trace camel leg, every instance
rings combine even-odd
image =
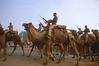
[[[84,48],[84,59],[88,58],[87,57],[87,50],[85,46]]]
[[[91,47],[89,47],[89,56],[92,62],[93,61],[94,61],[93,53],[91,49]]]
[[[3,61],[6,61],[7,59],[7,51],[5,46],[4,49],[3,53],[4,57]]]
[[[52,42],[49,38],[48,42],[47,47],[48,52],[47,52],[49,59],[52,59],[50,60],[54,61],[54,57],[52,53]]]
[[[60,49],[60,54],[61,54],[57,63],[60,63],[64,57],[65,55],[63,43],[62,43],[59,45]]]
[[[8,55],[11,56],[15,51],[17,46],[15,45],[13,50],[11,54]]]
[[[39,46],[37,46],[38,49],[40,53],[40,58],[43,58],[43,52],[42,54],[43,51],[41,47]]]
[[[75,43],[71,43],[72,48],[74,49],[77,56],[77,61],[75,66],[79,66],[79,57],[80,59],[79,53],[76,47],[76,44]]]
[[[41,56],[40,54],[40,58],[44,58],[43,57],[42,49],[39,49]]]
[[[47,65],[50,58],[53,62],[54,60],[54,56],[52,54],[52,46],[51,48],[52,44],[52,42],[49,38],[47,41],[47,44],[45,48],[46,59],[44,63],[43,64],[43,65]]]
[[[0,47],[0,53],[1,51],[1,45]]]
[[[47,55],[43,58],[45,58],[45,62],[44,60],[43,65],[48,65],[48,63],[51,57],[50,55],[50,51],[46,50],[43,51],[45,51],[45,55]],[[47,47],[47,49],[48,49],[48,48]]]
[[[21,42],[20,45],[20,46],[23,52],[23,57],[25,55],[24,50],[24,48]]]
[[[43,65],[47,65],[48,63],[49,57],[48,56],[44,57],[46,58],[44,62],[43,61]]]
[[[47,65],[50,59],[53,61],[54,61],[54,59],[52,55],[47,55],[45,61],[44,63],[43,61],[43,65]]]
[[[30,57],[32,52],[34,48],[34,44],[33,43],[32,48],[28,56],[26,57]]]
[[[11,43],[9,42],[8,41],[8,46],[11,47]]]

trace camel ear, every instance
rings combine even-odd
[[[23,23],[22,26],[25,26],[26,24],[27,23]]]
[[[34,27],[32,23],[28,23],[28,25],[32,26],[33,27]]]
[[[26,24],[24,23],[21,25],[24,26]]]

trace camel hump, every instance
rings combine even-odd
[[[89,36],[92,40],[96,40],[96,38],[94,34],[88,34]]]
[[[66,29],[66,26],[64,25],[58,25],[57,24],[56,29]]]

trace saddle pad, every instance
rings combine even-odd
[[[61,29],[66,29],[66,26],[64,25],[57,25],[56,28]]]

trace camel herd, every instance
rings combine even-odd
[[[72,30],[68,31],[67,29],[57,28],[57,27],[53,29],[52,34],[50,35],[52,35],[50,39],[48,38],[47,37],[48,32],[47,30],[39,31],[38,30],[38,29],[34,27],[32,23],[25,23],[22,25],[27,32],[28,38],[31,43],[32,41],[32,46],[30,47],[32,47],[28,56],[30,56],[34,48],[34,47],[38,47],[36,48],[40,51],[41,57],[42,58],[46,59],[45,60],[43,64],[43,65],[47,65],[49,60],[55,61],[56,60],[58,64],[59,63],[63,60],[67,52],[68,53],[73,54],[77,59],[76,66],[80,65],[79,64],[79,61],[83,58],[81,57],[85,58],[89,57],[92,61],[95,61],[95,57],[98,57],[99,55],[99,32],[95,30],[92,30],[92,33],[87,35],[88,39],[87,41],[86,41],[83,36],[83,34],[79,35],[75,30]],[[7,49],[6,45],[7,47],[7,42],[12,41],[13,41],[14,45],[14,48],[10,55],[11,56],[14,52],[16,50],[16,46],[18,45],[22,48],[23,54],[24,56],[25,54],[24,49],[24,45],[22,41],[21,42],[21,38],[16,31],[12,31],[14,32],[12,34],[8,32],[10,31],[4,31],[4,30],[1,26],[0,28],[0,51],[2,50],[4,51],[3,55],[4,53],[4,60],[8,59],[7,58]],[[58,57],[58,59],[56,59],[56,56],[55,54],[58,50],[58,54],[59,52],[60,54]]]

